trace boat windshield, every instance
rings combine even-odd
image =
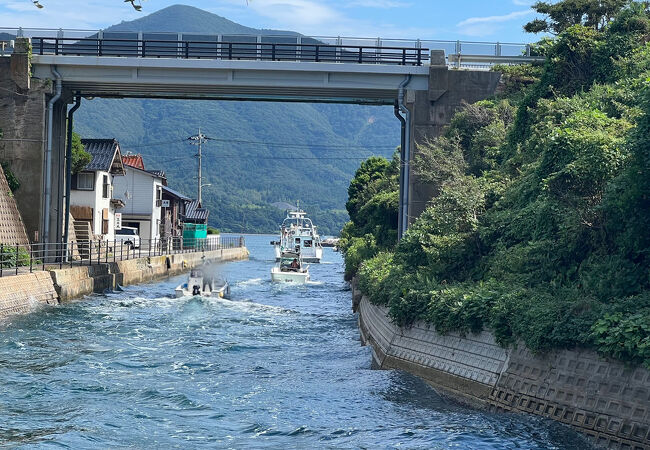
[[[190,274],[191,277],[195,278],[202,277],[202,271],[197,269],[193,269]]]

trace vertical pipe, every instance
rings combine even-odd
[[[401,240],[403,234],[401,217],[402,207],[402,198],[404,187],[403,188],[404,176],[404,161],[405,139],[406,122],[403,116],[400,114],[399,101],[396,99],[394,103],[394,115],[401,121],[400,158],[399,190],[398,223],[398,240]]]
[[[400,212],[400,216],[402,227],[402,236],[408,228],[408,213],[410,173],[410,159],[411,155],[410,140],[410,132],[411,114],[405,103],[405,89],[411,80],[411,76],[410,73],[400,85],[398,93],[398,102],[400,111],[404,113],[405,117],[404,142],[404,148],[403,153],[404,157],[402,167],[403,165],[403,179],[402,183],[403,191],[401,194],[402,200],[402,208]]]
[[[43,214],[44,220],[42,242],[49,242],[50,222],[51,182],[53,135],[53,112],[54,104],[58,101],[61,96],[62,86],[62,76],[56,71],[56,66],[52,66],[51,70],[56,79],[55,95],[49,100],[47,108],[48,113],[47,134],[47,140],[45,158],[45,177]]]
[[[74,112],[81,106],[81,96],[77,95],[75,98],[75,105],[68,111],[67,126],[66,160],[65,167],[66,172],[65,177],[65,208],[64,233],[63,242],[66,253],[66,259],[68,256],[68,249],[69,231],[70,203],[71,187],[72,165],[72,142],[73,118]]]

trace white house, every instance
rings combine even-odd
[[[114,240],[115,222],[115,212],[123,206],[122,202],[113,196],[115,181],[124,178],[125,171],[118,141],[114,139],[81,139],[85,150],[93,157],[83,170],[73,176],[71,180],[71,192],[70,196],[71,212],[75,222],[89,222],[93,235],[98,236],[105,240]]]
[[[128,156],[123,160],[127,162],[124,166],[126,176],[115,179],[114,198],[122,200],[125,206],[120,211],[122,215],[122,225],[137,228],[141,239],[160,239],[161,235],[162,203],[163,187],[165,180],[164,173],[159,171],[146,171],[141,163],[139,167],[131,166]]]

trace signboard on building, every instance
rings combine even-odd
[[[122,213],[116,213],[114,214],[115,220],[115,230],[121,230],[122,228]]]
[[[170,200],[162,200],[162,202],[161,206],[165,208],[169,208],[170,206]]]

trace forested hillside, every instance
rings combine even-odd
[[[359,161],[373,154],[389,156],[399,143],[399,122],[394,118],[391,107],[346,105],[252,102],[151,100],[129,99],[119,100],[95,99],[84,103],[75,116],[75,129],[84,138],[117,137],[125,151],[144,154],[148,168],[165,169],[171,186],[189,195],[196,196],[196,148],[188,144],[187,137],[196,134],[200,126],[203,133],[215,139],[204,145],[203,183],[212,184],[203,189],[204,204],[211,210],[210,224],[224,231],[249,232],[275,232],[285,213],[271,205],[278,202],[299,203],[309,213],[324,234],[338,234],[348,217],[344,208],[347,187]],[[125,22],[107,30],[179,31],[209,33],[250,33],[286,34],[291,32],[271,30],[257,30],[242,26],[216,15],[191,7],[176,5],[131,22]]]
[[[373,302],[388,306],[392,319],[401,326],[423,319],[442,333],[455,330],[467,333],[489,328],[503,346],[523,341],[534,352],[578,346],[587,347],[634,364],[650,365],[650,48],[650,15],[647,2],[607,1],[564,2],[535,4],[549,18],[532,22],[527,29],[557,32],[557,37],[541,41],[534,50],[547,57],[544,67],[507,67],[496,69],[504,72],[505,89],[498,97],[468,106],[457,114],[443,136],[421,148],[414,165],[419,176],[438,187],[439,194],[396,246],[396,164],[376,157],[363,163],[350,186],[347,206],[351,219],[342,233],[348,278],[358,274],[360,288]]]

